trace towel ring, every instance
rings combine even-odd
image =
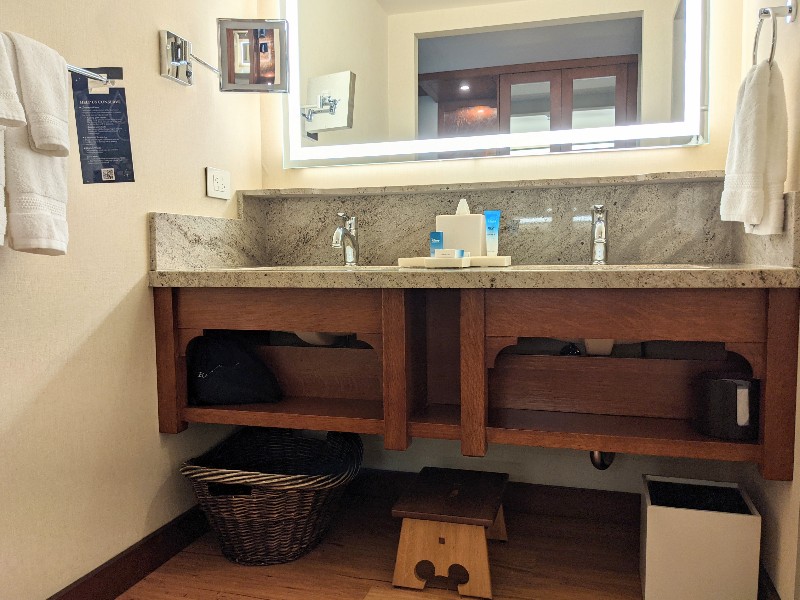
[[[769,61],[770,67],[773,63],[777,44],[777,20],[775,11],[770,8],[763,8],[759,14],[759,20],[756,32],[753,51],[753,67],[758,63],[758,52],[760,35],[765,18],[771,17],[772,25],[772,40]]]

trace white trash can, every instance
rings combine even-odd
[[[745,492],[737,484],[661,477],[645,475],[642,502],[640,570],[644,600],[757,600],[761,523],[760,515]]]

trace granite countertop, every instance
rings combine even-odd
[[[316,288],[793,288],[800,287],[800,268],[758,265],[667,265],[522,265],[500,268],[432,269],[414,269],[391,266],[325,267],[273,267],[209,268],[185,270],[156,270],[150,272],[150,286],[155,287],[249,287]]]

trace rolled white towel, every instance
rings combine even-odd
[[[69,78],[65,60],[54,50],[36,41],[17,33],[6,32],[16,50],[16,73],[19,85],[20,98],[24,108],[30,134],[32,148],[39,152],[59,156],[68,156],[70,147],[68,121],[69,109]]]

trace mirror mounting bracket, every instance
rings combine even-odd
[[[182,85],[193,86],[193,64],[191,58],[219,75],[219,70],[192,53],[192,42],[168,30],[159,30],[161,70],[160,75]]]
[[[301,106],[301,116],[308,122],[313,122],[314,115],[326,113],[331,115],[335,115],[339,102],[339,100],[329,95],[319,95],[317,105],[309,105]]]

